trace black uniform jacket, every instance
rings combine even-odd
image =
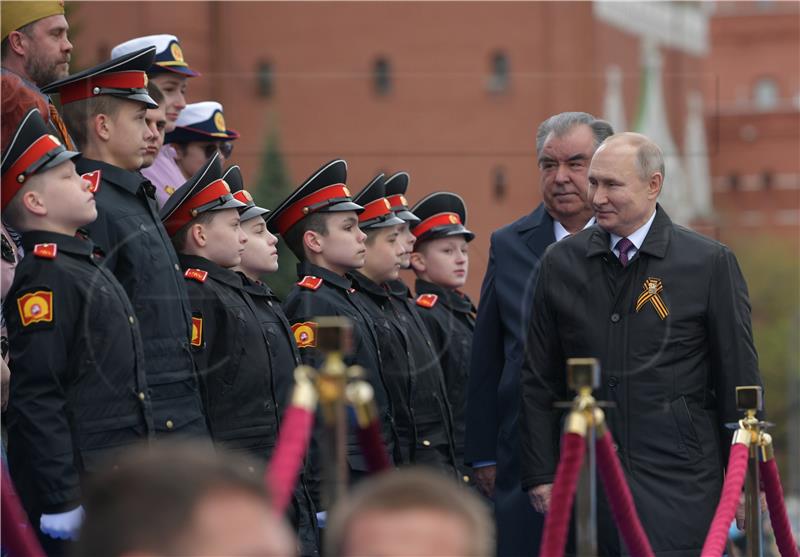
[[[256,304],[245,290],[241,276],[202,257],[182,254],[178,256],[184,270],[192,310],[193,328],[192,346],[210,430],[215,442],[231,450],[245,452],[265,463],[271,454],[277,438],[279,415],[274,383],[275,369],[267,334],[262,327]],[[293,360],[284,363],[293,369]]]
[[[285,314],[293,325],[314,321],[316,316],[343,316],[349,318],[353,325],[353,353],[344,359],[348,365],[361,365],[365,370],[366,378],[375,390],[375,401],[382,419],[384,439],[389,455],[393,455],[395,434],[387,387],[381,363],[376,335],[363,302],[355,297],[351,279],[307,262],[301,262],[298,266],[298,275],[301,280],[308,275],[322,280],[315,289],[297,285],[292,289],[284,303]],[[365,473],[368,469],[359,447],[354,423],[351,419],[348,438],[348,462],[352,470]],[[323,355],[312,346],[304,347],[300,346],[301,358],[305,364],[318,368],[322,365]]]
[[[673,556],[699,554],[719,497],[730,436],[723,424],[737,421],[735,386],[761,384],[751,332],[747,287],[734,255],[724,245],[674,224],[660,207],[639,252],[624,269],[609,247],[609,234],[596,225],[550,247],[543,260],[535,294],[529,341],[530,355],[522,367],[522,487],[552,482],[558,459],[559,417],[552,403],[569,398],[565,383],[565,359],[572,357],[597,357],[602,365],[602,385],[594,395],[615,405],[605,411],[643,525],[656,554]],[[614,527],[600,527],[601,555],[620,552]],[[636,308],[641,296],[650,292],[649,283],[658,295]]]
[[[476,308],[465,294],[419,279],[414,283],[417,296],[417,310],[426,326],[443,371],[447,394],[453,414],[453,419],[456,454],[459,466],[463,466],[464,446],[464,415]]]
[[[152,395],[154,421],[157,433],[178,432],[194,435],[206,435],[207,431],[189,347],[191,321],[186,289],[176,254],[158,216],[154,200],[146,192],[154,187],[138,173],[129,172],[103,162],[82,158],[75,163],[79,173],[100,172],[101,180],[95,195],[98,212],[98,219],[87,227],[92,239],[106,254],[102,264],[114,274],[125,289],[135,310],[142,332],[149,385]]]
[[[153,428],[138,321],[123,288],[110,272],[97,264],[90,241],[51,232],[30,232],[23,235],[23,245],[27,254],[16,269],[14,281],[7,295],[3,313],[7,320],[10,339],[12,370],[7,426],[10,469],[23,502],[34,524],[38,524],[38,513],[68,510],[77,506],[80,496],[80,476],[113,464],[115,450],[149,438]]]
[[[363,303],[377,337],[382,368],[398,438],[396,446],[397,452],[395,459],[398,464],[408,464],[413,462],[417,439],[413,404],[416,388],[416,380],[413,365],[413,359],[407,349],[403,331],[395,314],[388,289],[374,282],[362,274],[355,271],[352,275],[354,288],[358,291],[354,296]]]
[[[453,473],[457,472],[457,462],[455,454],[455,443],[452,422],[452,413],[447,396],[442,369],[427,330],[415,308],[414,302],[404,284],[393,280],[389,287],[391,295],[392,312],[403,333],[405,349],[411,360],[410,370],[414,373],[412,380],[414,388],[411,404],[413,410],[417,441],[414,453],[415,463],[432,465]]]
[[[302,362],[288,321],[284,313],[279,300],[265,283],[251,280],[242,273],[236,273],[241,277],[244,289],[254,302],[255,312],[268,341],[276,406],[281,417],[289,404],[294,382],[293,370]],[[308,470],[304,469],[298,481],[294,494],[290,518],[297,532],[301,546],[300,555],[305,556],[318,555],[317,527],[314,504],[307,486]]]

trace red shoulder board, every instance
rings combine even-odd
[[[99,169],[92,172],[81,175],[81,178],[87,181],[91,184],[89,190],[90,192],[95,193],[98,191],[101,179],[101,172]]]
[[[297,282],[297,286],[311,290],[317,290],[323,284],[323,279],[314,276],[306,275],[301,281]]]
[[[438,295],[434,294],[420,294],[416,300],[416,305],[427,308],[431,308],[437,303],[438,299]]]
[[[194,268],[190,268],[185,271],[184,276],[187,279],[192,279],[202,283],[206,281],[208,274],[208,272],[198,269]]]
[[[53,243],[44,243],[40,244],[36,244],[33,250],[33,254],[38,257],[48,259],[55,259],[57,254],[57,245]]]

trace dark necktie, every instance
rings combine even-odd
[[[615,246],[619,253],[619,259],[623,267],[627,267],[629,262],[628,253],[630,249],[634,247],[634,244],[627,238],[622,238],[617,242],[616,246]]]

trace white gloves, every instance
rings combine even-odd
[[[55,514],[42,514],[40,520],[40,528],[42,532],[53,538],[60,539],[64,539],[77,540],[80,527],[85,516],[83,506],[79,506],[71,511]]]

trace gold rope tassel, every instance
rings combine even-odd
[[[650,301],[662,321],[669,315],[668,309],[659,295],[663,289],[661,279],[651,277],[646,280],[643,285],[643,291],[638,298],[636,304],[636,311],[637,313]]]

